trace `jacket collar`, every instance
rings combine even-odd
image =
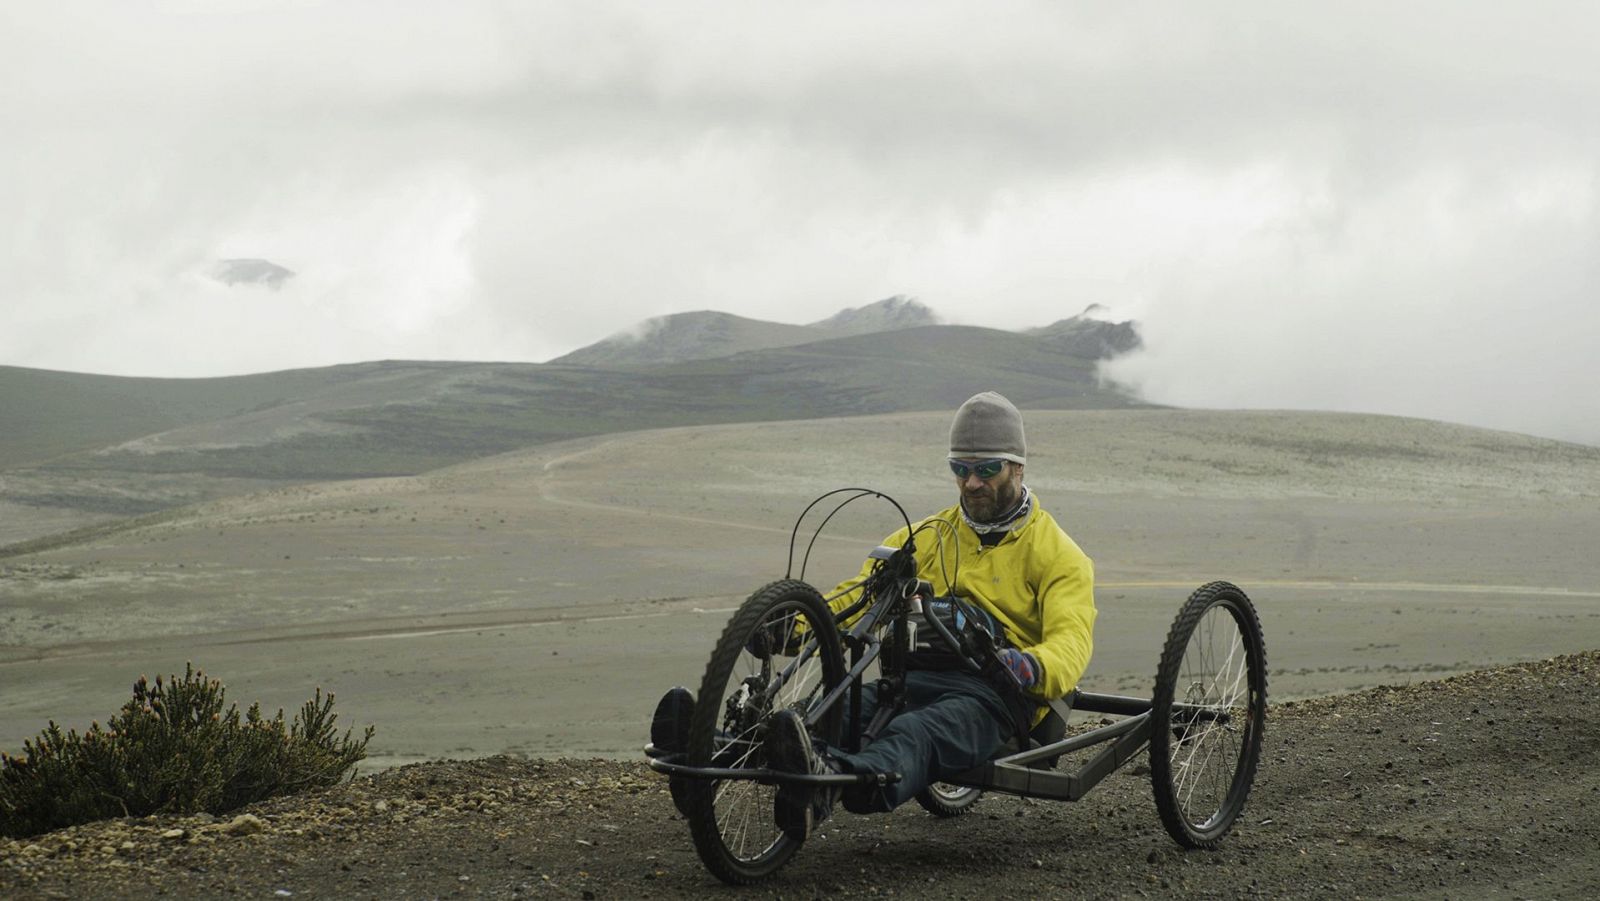
[[[1031,507],[1024,516],[1018,519],[1013,525],[993,547],[1005,545],[1017,540],[1021,534],[1027,531],[1042,512],[1042,506],[1035,495]],[[966,535],[961,541],[976,544],[980,543],[980,536],[968,523],[964,509],[959,501],[939,516],[953,523],[958,533]]]

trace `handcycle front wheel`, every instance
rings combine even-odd
[[[1150,768],[1155,802],[1165,829],[1181,846],[1214,849],[1240,816],[1257,770],[1266,716],[1266,664],[1264,643],[1257,613],[1243,590],[1220,580],[1198,588],[1182,607],[1167,636],[1158,668],[1151,712]]]
[[[845,679],[844,659],[836,622],[818,592],[805,582],[784,579],[757,590],[742,605],[723,630],[707,665],[688,729],[687,759],[690,766],[756,770],[767,765],[763,743],[768,723],[777,711],[794,708],[814,718],[812,733],[830,744],[838,742],[844,705],[837,702],[818,716],[815,709],[828,691]],[[801,844],[785,836],[775,823],[776,786],[745,779],[686,779],[682,783],[686,814],[698,855],[713,874],[729,884],[751,884],[777,871]]]

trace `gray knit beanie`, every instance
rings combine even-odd
[[[1021,414],[1009,400],[996,392],[983,392],[970,398],[958,409],[951,427],[949,459],[966,457],[996,458],[1026,465],[1026,445]]]

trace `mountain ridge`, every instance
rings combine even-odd
[[[933,311],[915,299],[906,295],[896,295],[862,307],[845,309],[827,318],[810,323],[809,327],[823,330],[838,337],[937,324],[942,321]]]
[[[1116,409],[1148,405],[1097,378],[1097,361],[1074,355],[1038,336],[972,326],[922,325],[748,350],[715,357],[622,365],[385,361],[211,379],[146,379],[0,367],[0,546],[116,516],[137,516],[259,488],[329,480],[403,476],[542,443],[643,428],[818,418],[953,408],[977,390],[1001,390],[1026,409]]]
[[[701,310],[654,317],[546,362],[555,364],[601,366],[630,366],[716,358],[749,351],[802,344],[830,338],[872,333],[938,323],[938,318],[925,305],[902,294],[860,307],[848,308],[817,322],[799,325],[761,320],[713,310]]]
[[[927,306],[907,295],[895,295],[861,307],[846,308],[831,316],[803,325],[771,322],[710,310],[671,314],[650,319],[594,343],[546,361],[551,364],[603,367],[626,367],[719,358],[759,350],[802,345],[832,339],[893,332],[946,324]],[[1133,322],[1112,322],[1102,318],[1105,309],[1093,304],[1082,313],[1039,328],[1016,332],[1050,341],[1063,353],[1095,360],[1109,358],[1139,347],[1137,327]]]

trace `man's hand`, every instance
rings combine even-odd
[[[1037,683],[1042,672],[1040,665],[1032,655],[1013,648],[1004,648],[999,653],[999,658],[1016,678],[1023,689],[1033,688]]]

